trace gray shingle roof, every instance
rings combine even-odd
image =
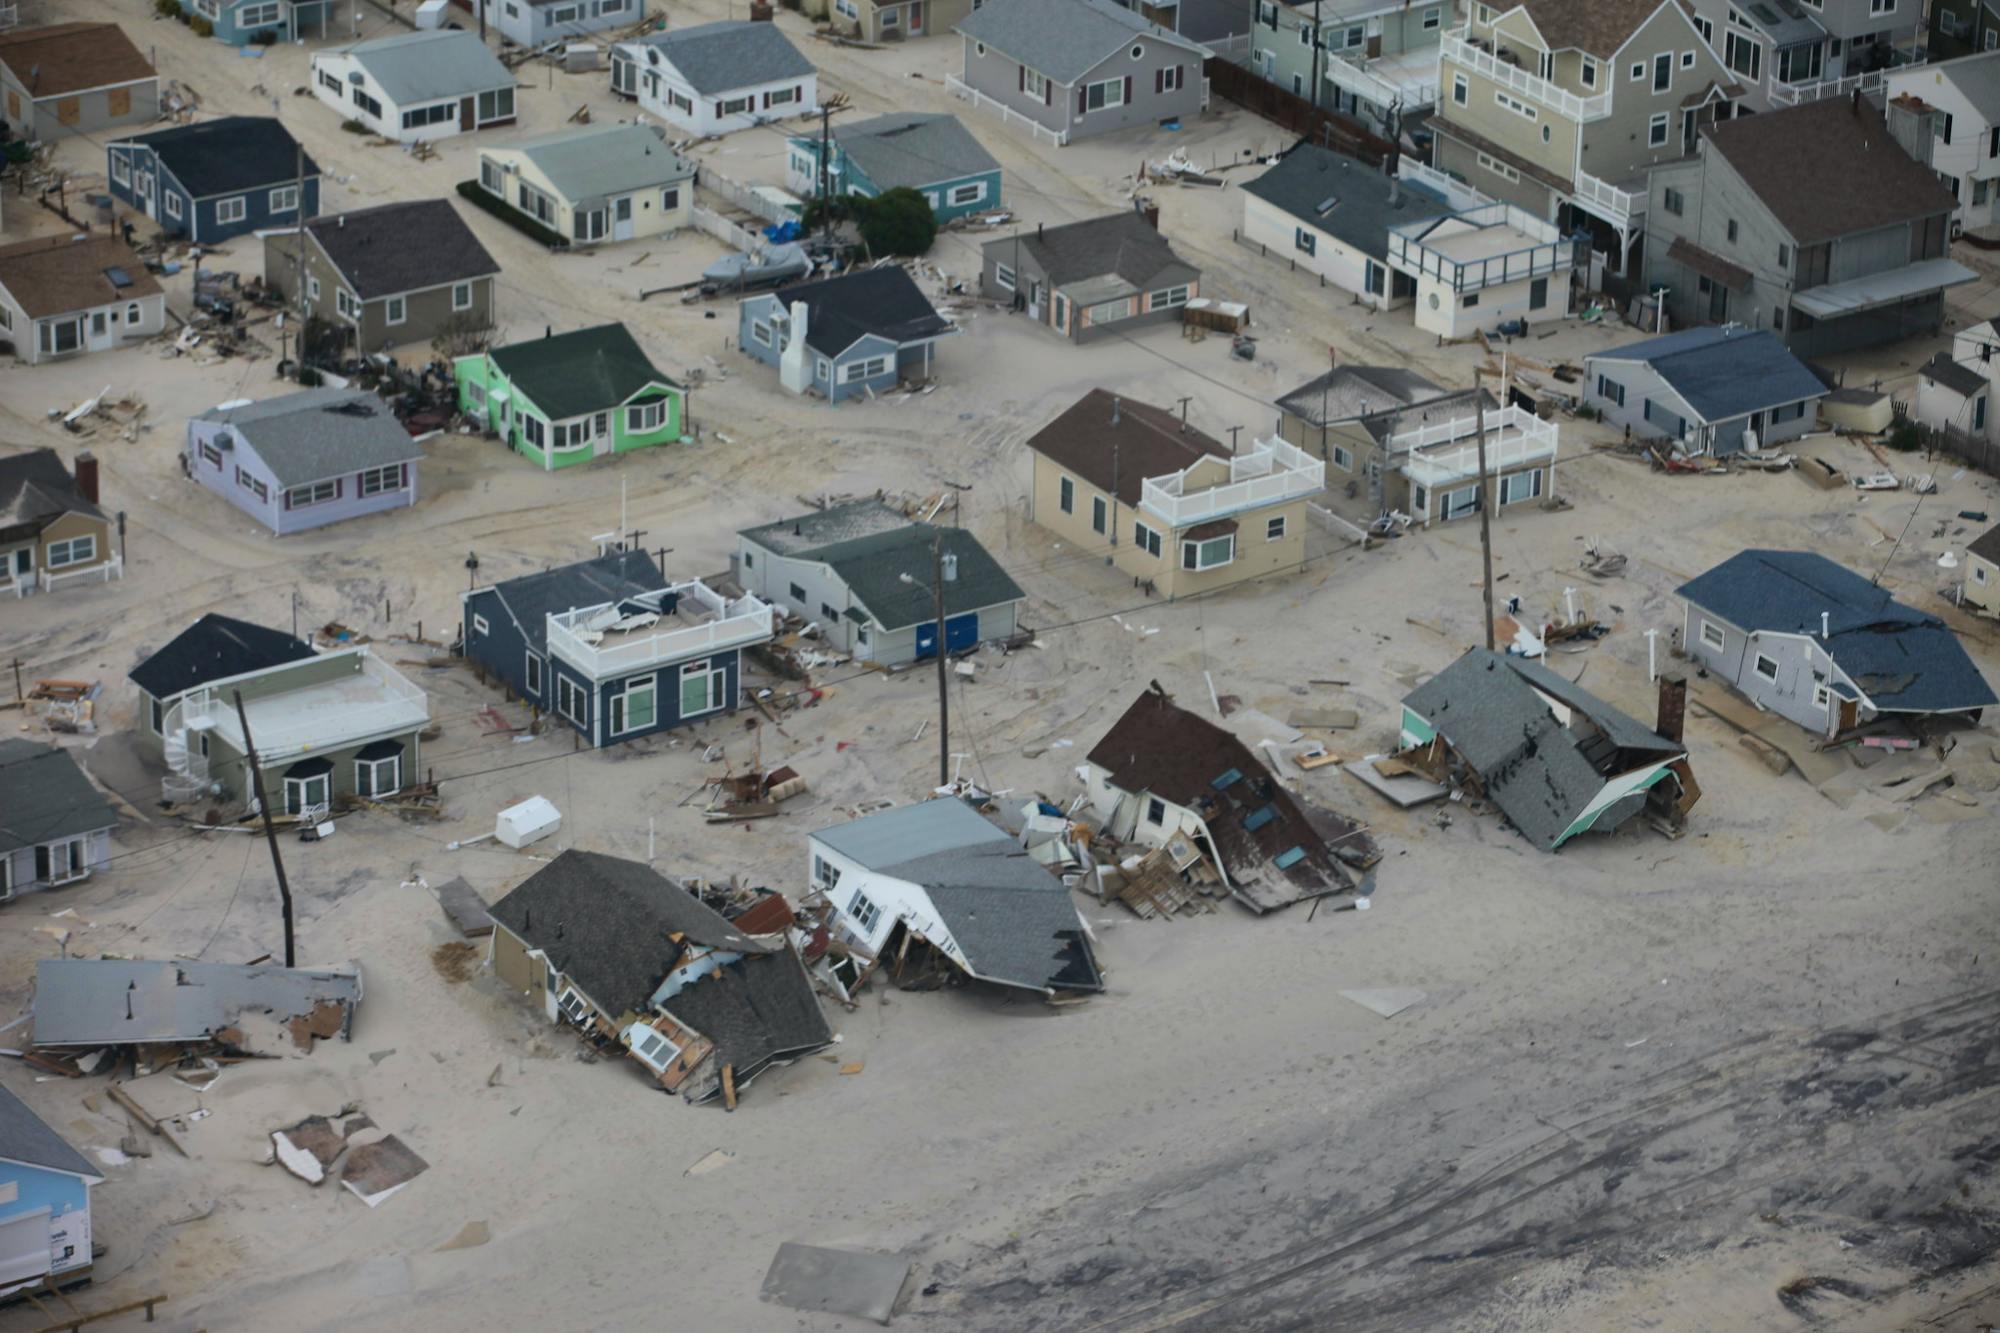
[[[1805,552],[1746,549],[1680,587],[1677,595],[1743,630],[1811,635],[1882,711],[1922,713],[1984,708],[2000,701],[1944,621],[1895,601],[1886,591],[1823,556]],[[1824,612],[1827,634],[1821,639]]]
[[[775,296],[787,310],[793,302],[803,302],[808,309],[806,345],[825,356],[839,356],[864,336],[874,334],[901,346],[954,333],[956,327],[940,315],[901,265],[885,265],[781,289]]]
[[[778,523],[743,534],[763,546],[759,533],[773,533],[787,557],[826,563],[885,630],[892,631],[935,620],[933,543],[942,538],[945,553],[957,558],[956,579],[946,586],[946,617],[1024,599],[1025,594],[969,531],[914,522],[871,500],[842,508],[862,511],[851,515],[834,512],[825,530],[861,529],[863,534],[814,546],[789,536],[795,522],[802,527],[809,518]],[[888,523],[870,510],[890,514],[899,522]],[[899,576],[908,572],[918,582],[906,585]]]
[[[116,813],[64,749],[24,739],[0,739],[0,854],[44,844],[55,840],[111,828],[119,822]]]
[[[354,56],[389,100],[402,107],[516,85],[515,76],[473,32],[444,29],[403,33],[330,48],[326,54]]]
[[[169,699],[209,682],[312,657],[315,653],[307,644],[288,633],[215,613],[205,614],[130,671],[127,677],[156,699]]]
[[[1990,51],[1924,66],[1924,73],[1940,75],[1954,85],[1979,110],[1989,123],[2000,122],[2000,51]]]
[[[778,554],[796,555],[860,537],[906,527],[910,521],[908,517],[877,500],[861,500],[744,530],[739,535]]]
[[[36,1115],[10,1091],[0,1086],[0,1159],[101,1180],[103,1176],[53,1129]]]
[[[1954,360],[1949,351],[1939,351],[1921,369],[1920,373],[1962,397],[1969,397],[1985,389],[1988,383],[1987,378],[1971,367]]]
[[[745,87],[809,76],[815,68],[772,22],[722,21],[653,34],[630,44],[659,52],[693,89],[707,96],[721,95]]]
[[[1824,397],[1829,390],[1814,373],[1788,350],[1774,332],[1728,326],[1698,326],[1594,354],[1588,359],[1645,362],[1707,423],[1723,422],[1759,410]]]
[[[674,151],[653,127],[615,124],[580,128],[538,136],[487,150],[519,153],[534,164],[564,199],[573,203],[675,183],[695,176],[695,165]]]
[[[1351,421],[1452,394],[1417,372],[1399,367],[1360,365],[1341,366],[1320,375],[1280,398],[1277,404],[1281,410],[1313,426]]]
[[[440,198],[397,202],[349,212],[321,216],[306,223],[311,236],[362,301],[433,288],[498,273],[499,267],[450,203]]]
[[[1107,0],[1004,0],[981,7],[955,26],[957,32],[984,43],[1013,60],[1060,83],[1069,85],[1133,41],[1135,34],[1145,34],[1205,58],[1207,50]]]
[[[12,541],[33,534],[64,513],[76,512],[101,519],[106,517],[101,509],[87,500],[77,491],[72,473],[53,449],[44,447],[0,459],[0,540]]]
[[[1377,259],[1386,259],[1388,228],[1393,225],[1445,216],[1453,210],[1435,197],[1413,189],[1354,158],[1301,141],[1260,176],[1241,185],[1244,192],[1266,201],[1306,226],[1320,230]]]
[[[508,580],[495,585],[493,589],[520,627],[530,647],[538,653],[546,653],[546,615],[600,604],[663,588],[665,580],[650,554],[637,550],[611,553],[593,559]]]
[[[1015,246],[1030,253],[1056,287],[1065,287],[1091,279],[1109,276],[1119,279],[1130,290],[1148,290],[1199,276],[1199,269],[1178,256],[1162,234],[1135,211],[1121,212],[1037,231],[1033,234],[998,239],[985,244],[984,253],[1011,264]],[[1005,9],[1013,0],[994,7]]]
[[[883,190],[901,187],[920,188],[999,169],[999,164],[954,115],[903,112],[886,115],[834,128],[834,136],[847,158]]]
[[[321,1003],[334,1003],[346,1011],[342,1037],[364,992],[360,967],[290,968],[267,964],[237,965],[168,960],[62,958],[41,960],[36,967],[33,1037],[38,1046],[83,1046],[200,1040],[237,1021],[243,1013],[268,1014],[282,1021],[312,1013]]]
[[[796,955],[787,947],[769,955],[744,957],[703,976],[660,1005],[669,1014],[716,1044],[718,1065],[731,1067],[738,1087],[772,1061],[822,1048],[832,1042],[832,1033],[811,982]]]
[[[228,424],[246,438],[283,488],[344,476],[370,468],[420,461],[424,453],[394,416],[392,406],[368,390],[312,388],[236,408],[212,408],[196,419]]]

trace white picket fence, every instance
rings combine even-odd
[[[1053,147],[1063,147],[1067,141],[1067,133],[1054,131],[999,101],[972,88],[957,77],[947,74],[945,80],[948,90],[960,100],[969,102],[977,109],[998,114],[1007,124],[1016,124],[1028,130],[1036,139],[1045,141]]]
[[[794,219],[797,215],[781,201],[769,197],[742,183],[724,176],[704,164],[698,172],[696,184],[730,204],[774,224]]]
[[[755,253],[762,242],[761,235],[746,228],[708,207],[695,203],[690,206],[690,218],[696,228],[745,253]]]

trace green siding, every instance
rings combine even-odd
[[[502,390],[508,392],[510,409],[507,435],[502,441],[538,467],[553,470],[588,464],[601,456],[594,449],[554,451],[541,449],[524,437],[521,424],[522,415],[531,415],[550,425],[540,408],[527,398],[488,356],[461,357],[453,366],[460,411],[465,412],[476,408],[470,390],[476,385],[485,397],[485,409],[491,421],[491,395]],[[677,389],[663,387],[640,395],[637,404],[664,398],[667,407],[662,426],[653,431],[635,432],[628,429],[625,405],[600,408],[611,415],[612,454],[677,442],[682,437],[684,410],[683,394]]]
[[[1612,802],[1579,818],[1552,843],[1550,850],[1555,850],[1572,838],[1591,829],[1600,817],[1617,802]],[[1626,795],[1647,791],[1668,774],[1669,766],[1662,764],[1644,781],[1634,786]]]
[[[1402,733],[1403,742],[1406,746],[1426,744],[1436,736],[1435,729],[1424,719],[1405,706],[1403,710]]]

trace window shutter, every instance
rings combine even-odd
[[[1078,105],[1077,114],[1081,116],[1087,113],[1087,88],[1079,84],[1078,91]]]
[[[765,91],[762,95],[762,108],[768,110],[771,104],[771,95],[769,91]]]
[[[1044,102],[1045,106],[1052,106],[1052,95],[1053,85],[1052,81],[1044,81]]]
[[[1128,75],[1123,78],[1123,99],[1124,103],[1129,105],[1132,100],[1133,86],[1131,76]]]
[[[1166,69],[1163,67],[1155,70],[1155,87],[1154,91],[1156,96],[1164,93],[1164,82]]]
[[[1017,67],[1017,91],[1025,91],[1025,66],[1021,65]]]

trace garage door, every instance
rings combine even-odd
[[[0,1222],[0,1292],[41,1280],[51,1269],[49,1209],[41,1209]]]
[[[946,648],[948,653],[958,653],[974,647],[978,641],[978,614],[974,612],[946,618]],[[916,660],[928,660],[937,654],[937,626],[935,621],[917,626],[916,634]]]

